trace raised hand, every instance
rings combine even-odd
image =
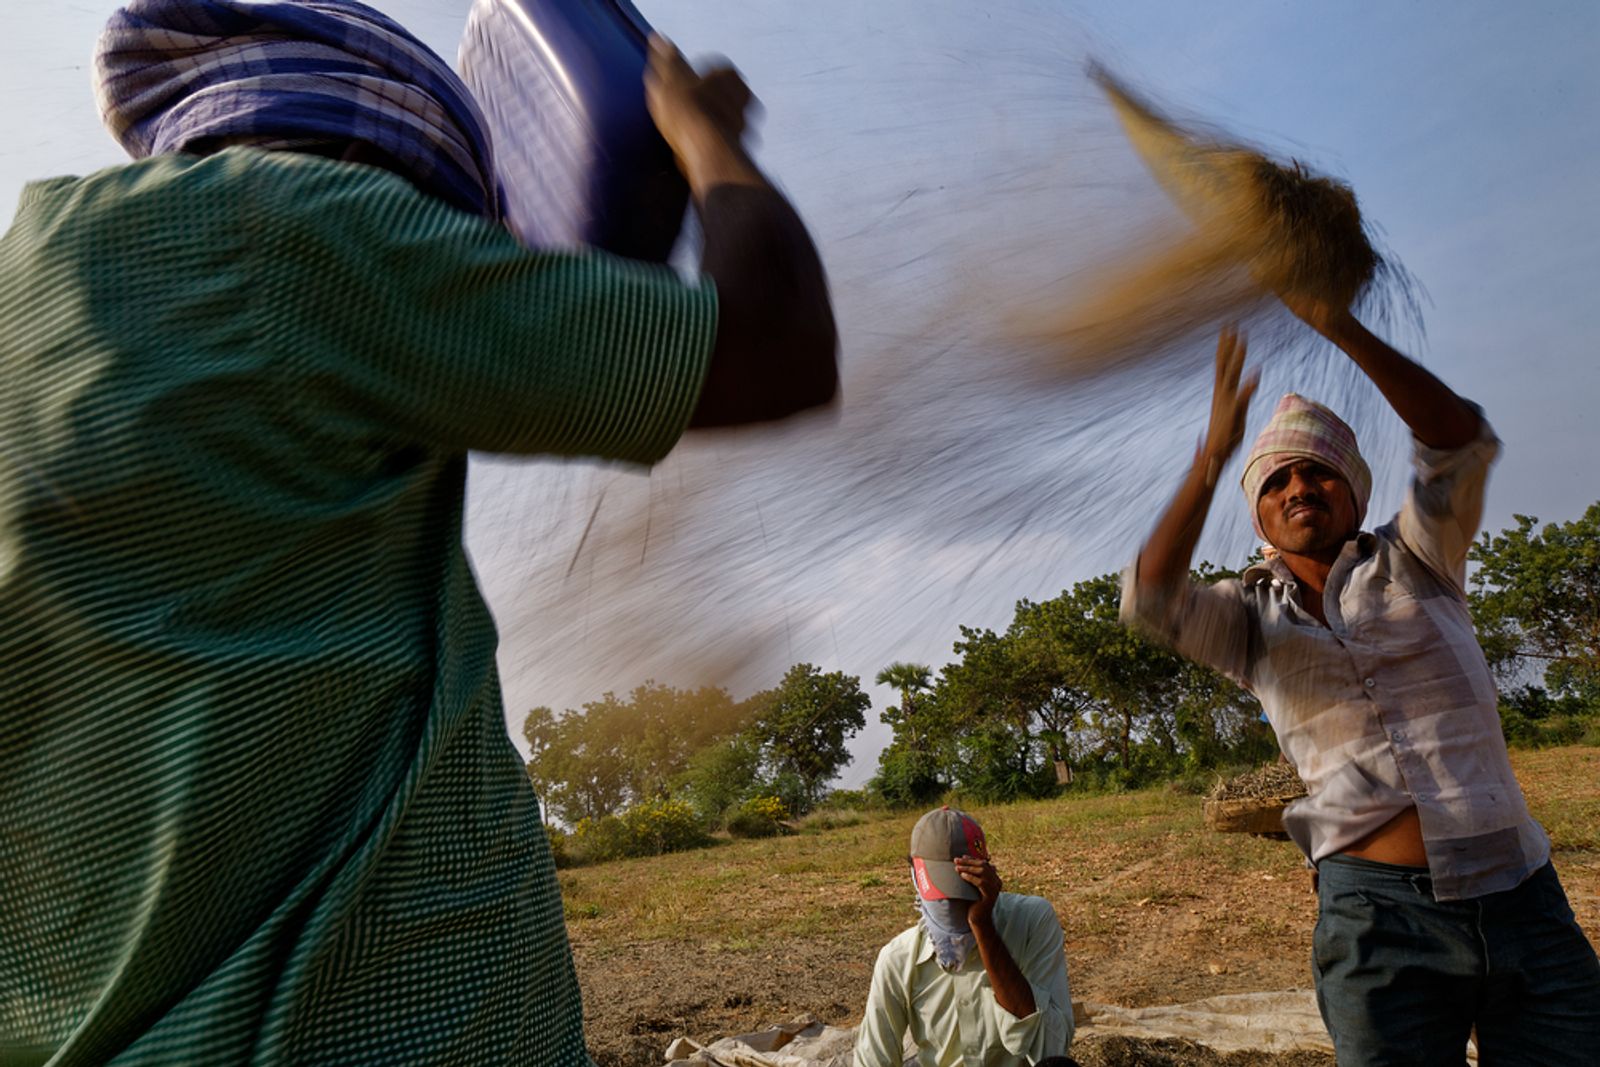
[[[1002,883],[994,866],[988,859],[970,855],[955,858],[953,862],[959,877],[980,890],[981,898],[971,903],[968,914],[969,923],[978,923],[989,916],[1002,890]]]
[[[1207,433],[1202,447],[1206,468],[1206,484],[1214,487],[1220,469],[1238,448],[1242,441],[1249,404],[1259,384],[1259,370],[1240,382],[1247,351],[1246,340],[1232,325],[1223,328],[1219,336],[1211,410]]]
[[[697,196],[702,196],[712,185],[724,183],[758,185],[765,183],[745,154],[741,143],[754,97],[740,75],[731,66],[718,66],[701,76],[672,43],[657,34],[650,40],[650,57],[644,80],[647,107],[658,129],[671,148]]]
[[[1348,309],[1311,296],[1289,292],[1280,292],[1279,297],[1289,310],[1314,330],[1338,344],[1341,338],[1347,334],[1354,319],[1352,312]]]
[[[1222,467],[1242,443],[1246,413],[1260,380],[1255,372],[1241,382],[1246,353],[1245,339],[1231,325],[1220,332],[1210,417],[1206,434],[1198,446],[1190,472],[1157,523],[1140,554],[1137,571],[1140,587],[1151,590],[1171,590],[1187,579],[1190,565]]]
[[[968,855],[955,858],[953,862],[961,879],[978,888],[981,897],[969,905],[967,918],[998,1004],[1017,1018],[1025,1018],[1033,1013],[1037,1007],[1032,988],[994,924],[993,910],[1002,890],[1002,883],[992,862],[986,858]]]

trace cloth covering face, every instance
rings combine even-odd
[[[414,185],[459,209],[498,219],[502,211],[488,129],[476,102],[449,64],[393,20],[354,0],[135,0],[113,14],[98,41],[94,65],[97,94],[103,122],[134,158],[178,152],[202,139],[229,138],[264,148],[294,148],[311,142],[355,140],[377,147],[401,164]]]
[[[1290,463],[1307,459],[1322,463],[1339,473],[1349,486],[1355,503],[1357,528],[1364,521],[1372,489],[1370,469],[1360,454],[1354,433],[1346,423],[1325,406],[1293,392],[1282,397],[1272,417],[1256,439],[1246,459],[1241,482],[1256,533],[1264,539],[1265,535],[1260,523],[1258,506],[1263,486],[1272,475]]]
[[[919,896],[918,903],[921,914],[920,920],[925,935],[933,945],[938,964],[947,971],[958,971],[964,964],[976,941],[966,917],[969,902],[949,900],[927,900]]]
[[[716,332],[716,293],[684,284],[670,269],[598,255],[527,251],[507,230],[446,206],[386,170],[237,147],[208,156],[165,155],[92,175],[30,184],[0,252],[0,728],[0,1064],[68,1066],[587,1067],[579,995],[540,809],[506,729],[495,665],[496,635],[461,539],[467,450],[652,463],[666,454],[690,421]]]

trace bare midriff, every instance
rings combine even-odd
[[[1406,866],[1426,867],[1428,863],[1423,841],[1417,808],[1409,807],[1380,827],[1343,850],[1343,854],[1375,862]]]

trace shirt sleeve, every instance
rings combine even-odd
[[[1041,897],[1023,898],[1027,910],[1022,925],[1023,936],[1006,941],[1015,961],[1032,988],[1036,1011],[1020,1019],[993,1001],[995,1030],[1006,1050],[1033,1063],[1052,1055],[1064,1055],[1073,1038],[1074,1022],[1064,949],[1063,931],[1053,907]]]
[[[595,456],[648,463],[665,456],[687,426],[707,371],[716,332],[717,304],[714,287],[686,284],[666,266],[628,261],[596,252],[529,251],[503,229],[423,195],[393,176],[368,168],[308,161],[297,181],[282,184],[262,212],[272,223],[259,249],[265,342],[285,363],[297,403],[323,403],[335,417],[442,450]]]
[[[896,951],[897,941],[892,941],[879,951],[864,1016],[858,1030],[854,1054],[854,1067],[902,1067],[904,1036],[909,1023],[909,997],[901,981],[909,966],[902,953]]]
[[[1414,478],[1396,521],[1401,542],[1437,576],[1449,582],[1464,595],[1466,560],[1481,521],[1488,470],[1498,456],[1500,443],[1486,420],[1482,420],[1479,437],[1463,447],[1448,450],[1431,448],[1418,441],[1414,445]]]
[[[1123,623],[1170,647],[1187,658],[1205,664],[1248,689],[1250,629],[1242,582],[1230,578],[1209,585],[1184,579],[1169,589],[1139,579],[1137,560],[1124,571],[1119,615]]]

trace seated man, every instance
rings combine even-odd
[[[925,814],[913,829],[909,856],[922,919],[880,950],[855,1052],[855,1067],[902,1067],[904,1038],[908,1031],[916,1047],[916,1062],[927,1067],[1005,1067],[1038,1063],[1048,1058],[1060,1065],[1073,1034],[1073,1020],[1061,926],[1051,905],[1044,898],[1004,893],[978,823],[967,814],[945,807]]]

